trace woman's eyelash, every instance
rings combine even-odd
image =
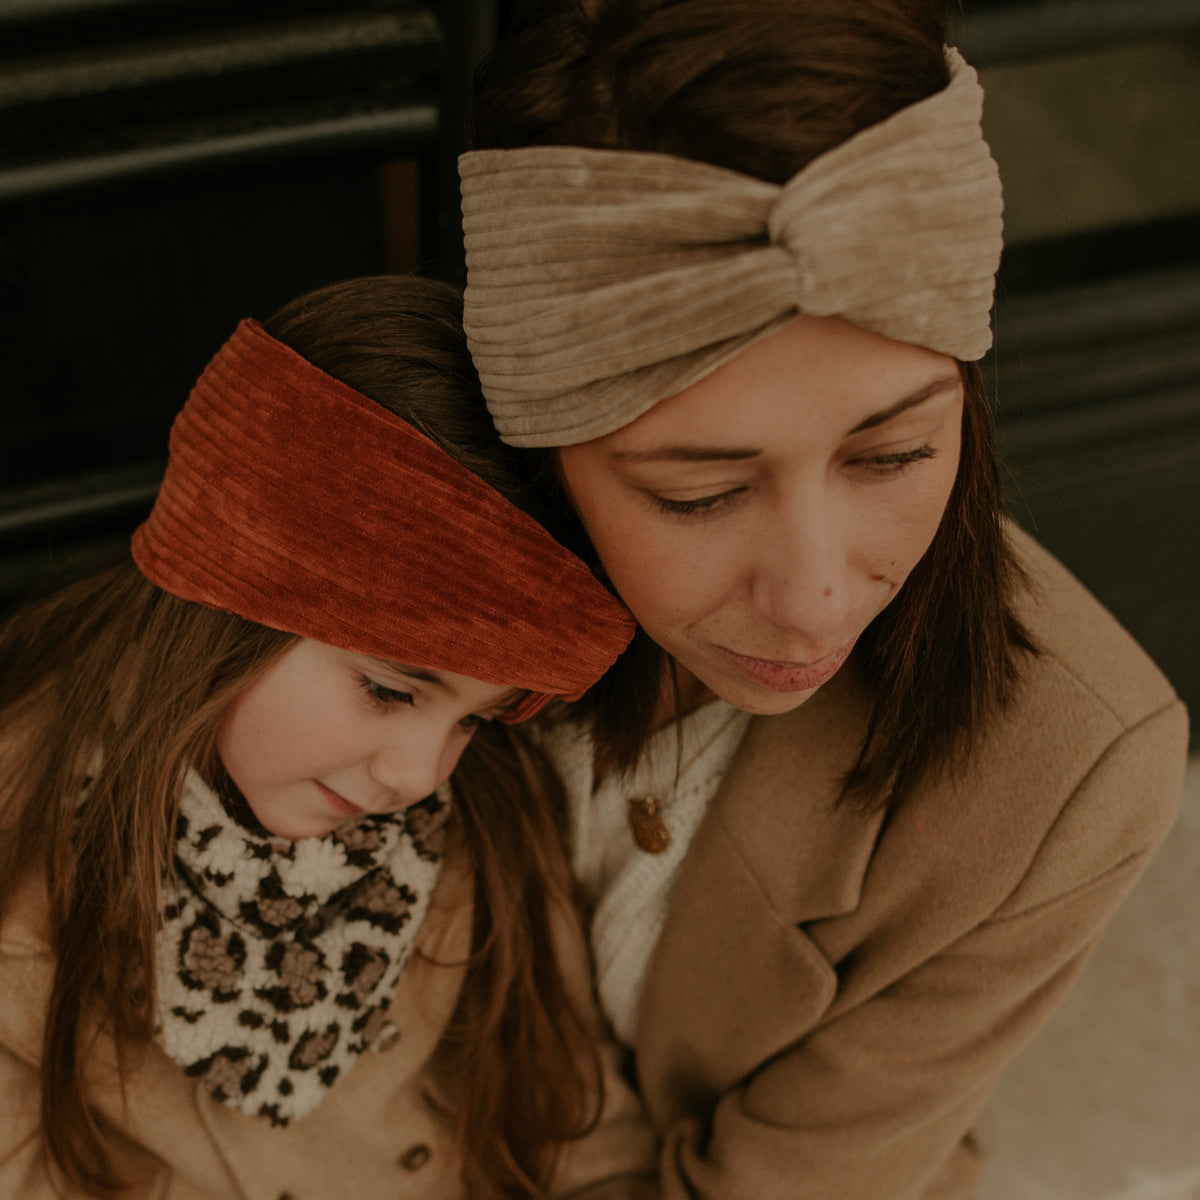
[[[937,452],[931,445],[927,444],[911,450],[888,454],[867,457],[857,461],[871,469],[884,473],[896,471],[918,461],[929,459],[935,456]]]
[[[702,497],[692,500],[674,500],[652,493],[648,493],[655,507],[661,512],[678,515],[695,515],[712,513],[728,504],[745,489],[737,488],[717,495]]]
[[[387,709],[400,704],[411,705],[415,702],[412,693],[387,687],[364,675],[358,675],[359,684],[369,701],[375,706],[381,709]]]
[[[664,497],[654,493],[647,493],[656,509],[661,512],[674,515],[708,515],[716,512],[736,499],[746,489],[735,488],[721,493],[689,500],[680,500]],[[933,446],[927,444],[907,451],[864,457],[853,461],[880,475],[894,473],[915,462],[932,458],[938,453]]]

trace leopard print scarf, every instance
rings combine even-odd
[[[311,1112],[378,1033],[422,921],[437,876],[448,808],[444,797],[431,797],[397,815],[362,818],[325,837],[288,842],[244,826],[194,771],[189,771],[183,788],[173,871],[164,888],[156,955],[160,1045],[190,1076],[199,1077],[214,1096],[248,1114],[264,1116],[279,1126]]]

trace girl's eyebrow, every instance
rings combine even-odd
[[[493,707],[492,711],[499,717],[506,715],[518,708],[529,693],[527,689],[514,689],[508,698]]]
[[[866,417],[847,432],[849,436],[875,428],[886,423],[895,417],[937,395],[961,385],[961,376],[956,373],[937,378],[888,407]]]
[[[438,688],[452,697],[456,697],[457,693],[451,684],[435,671],[389,660],[372,655],[371,659],[385,668]],[[503,715],[519,706],[527,694],[526,689],[513,688],[509,695],[491,709],[499,715]]]
[[[436,672],[431,670],[388,660],[372,654],[371,659],[387,669],[431,685],[453,696],[455,692],[452,686]]]

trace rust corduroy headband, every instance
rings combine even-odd
[[[629,615],[580,562],[533,521],[409,424],[312,365],[251,321],[244,321],[204,371],[171,429],[169,466],[151,516],[133,535],[133,556],[147,578],[170,593],[288,632],[399,663],[451,672],[531,692],[505,719],[525,719],[553,696],[575,698],[599,678],[627,644],[635,627]]]
[[[975,72],[955,50],[946,48],[952,78],[946,89],[902,109],[813,160],[782,187],[701,162],[661,154],[549,146],[469,152],[460,159],[468,275],[464,324],[490,409],[503,440],[522,446],[569,445],[602,436],[629,423],[660,401],[684,389],[799,312],[844,318],[864,328],[965,360],[980,359],[991,344],[989,317],[1002,240],[1002,202],[998,172],[981,131],[982,91]]]

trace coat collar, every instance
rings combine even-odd
[[[648,1112],[661,1129],[688,1112],[708,1111],[716,1100],[761,1064],[811,1031],[832,1003],[837,991],[837,971],[803,927],[806,923],[855,911],[884,816],[837,804],[841,779],[854,761],[870,709],[864,688],[845,667],[836,677],[793,713],[754,720],[690,846],[675,883],[664,925],[649,964],[640,1003],[637,1067]]]
[[[842,779],[854,761],[869,717],[870,701],[865,688],[849,664],[800,708],[779,716],[754,719],[710,810],[709,818],[720,823],[778,917],[793,925],[850,912],[857,907],[868,865],[883,821],[882,809],[864,814],[849,803],[838,803]],[[684,868],[704,871],[704,862],[690,862]]]

